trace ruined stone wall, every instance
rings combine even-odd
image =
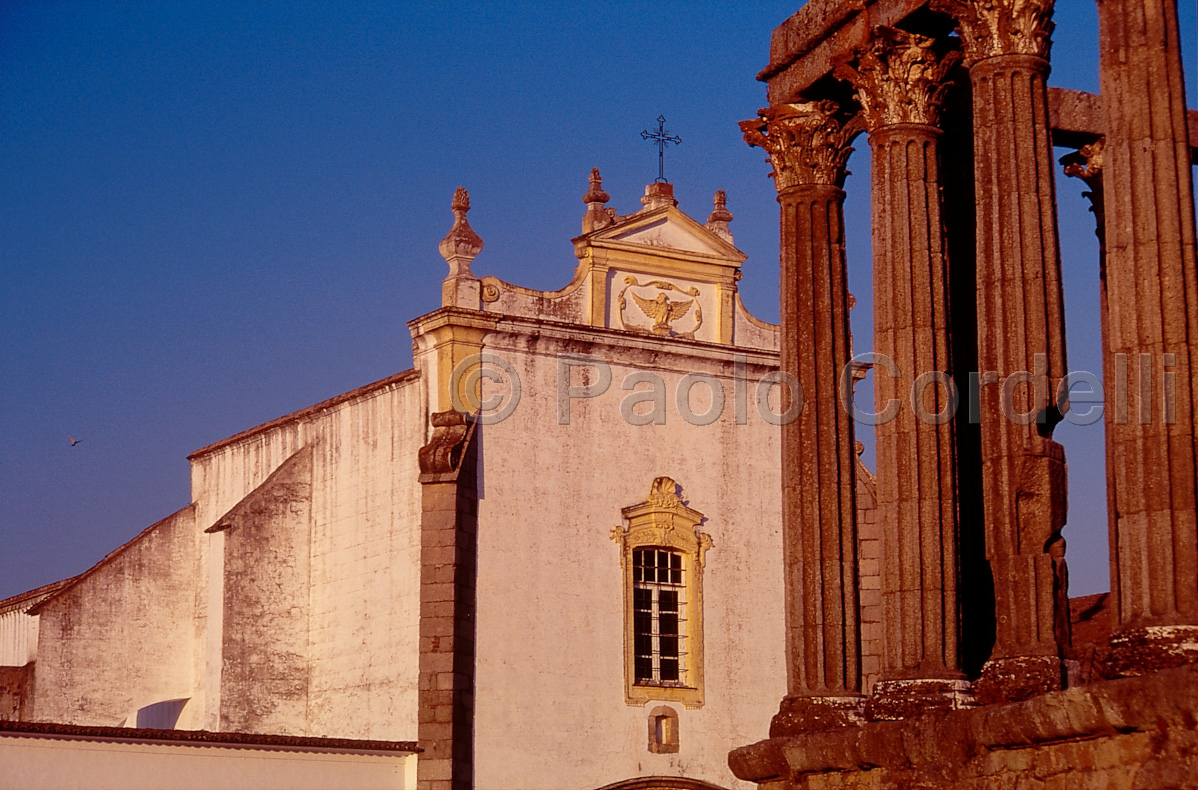
[[[26,712],[26,719],[64,723],[115,726],[136,716],[137,709],[161,701],[193,697],[193,610],[196,581],[196,532],[191,505],[156,524],[106,558],[72,585],[34,610],[40,617],[32,712]]]

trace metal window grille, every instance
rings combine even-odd
[[[677,552],[655,548],[633,550],[634,665],[635,683],[642,685],[685,686],[686,633],[685,628],[685,577],[684,556]]]

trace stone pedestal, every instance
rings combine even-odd
[[[1196,278],[1194,209],[1176,0],[1100,0],[1101,84],[1107,123],[1102,175],[1105,198],[1105,238],[1108,356],[1113,358],[1114,381],[1108,380],[1108,442],[1112,464],[1108,471],[1108,488],[1113,489],[1114,518],[1111,540],[1112,591],[1116,601],[1116,623],[1109,671],[1122,676],[1198,659],[1198,522],[1196,518],[1195,367],[1198,362],[1198,282]]]
[[[860,700],[860,677],[856,511],[856,464],[852,421],[841,403],[841,381],[851,357],[842,209],[844,169],[859,122],[842,117],[832,101],[771,107],[741,126],[747,142],[770,153],[781,211],[781,369],[796,378],[804,402],[800,416],[782,427],[783,530],[786,576],[788,694],[772,727],[774,734],[853,723]]]

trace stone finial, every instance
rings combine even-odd
[[[1047,59],[1050,51],[1054,0],[932,0],[931,10],[946,13],[956,19],[967,59],[972,62],[995,56],[1014,54],[1030,55]]]
[[[586,234],[606,227],[613,223],[614,211],[605,208],[604,204],[610,200],[610,195],[602,189],[602,178],[598,168],[592,168],[589,179],[590,187],[582,199],[588,207],[583,219],[583,233]]]
[[[459,277],[474,277],[469,266],[482,249],[484,242],[473,230],[468,223],[466,215],[470,208],[468,191],[462,187],[458,187],[455,192],[451,206],[454,216],[454,223],[448,234],[439,244],[439,251],[449,265],[450,271],[447,279]]]
[[[887,27],[874,28],[870,44],[858,49],[855,54],[856,65],[846,62],[839,64],[834,71],[835,76],[854,85],[866,125],[872,131],[895,124],[918,124],[938,126],[942,97],[949,84],[946,80],[947,74],[961,58],[959,51],[938,52],[935,39]]]
[[[779,192],[801,185],[826,185],[842,187],[847,173],[845,165],[853,149],[850,143],[863,128],[863,121],[857,116],[846,117],[837,103],[830,101],[817,101],[807,103],[779,104],[760,110],[758,118],[739,122],[745,140],[749,145],[763,148],[770,156],[768,161],[773,165],[772,177]]]
[[[730,243],[733,243],[733,237],[728,226],[734,217],[726,207],[726,192],[721,189],[716,191],[713,200],[714,207],[712,212],[709,216],[705,227]]]
[[[589,206],[595,203],[602,205],[610,200],[610,195],[602,189],[602,178],[599,169],[593,166],[589,178],[590,188],[581,200]]]

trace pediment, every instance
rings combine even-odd
[[[614,241],[654,248],[678,250],[724,259],[733,265],[737,265],[747,257],[736,248],[674,207],[666,207],[639,215],[633,215],[613,226],[593,233],[588,237],[592,241]]]

